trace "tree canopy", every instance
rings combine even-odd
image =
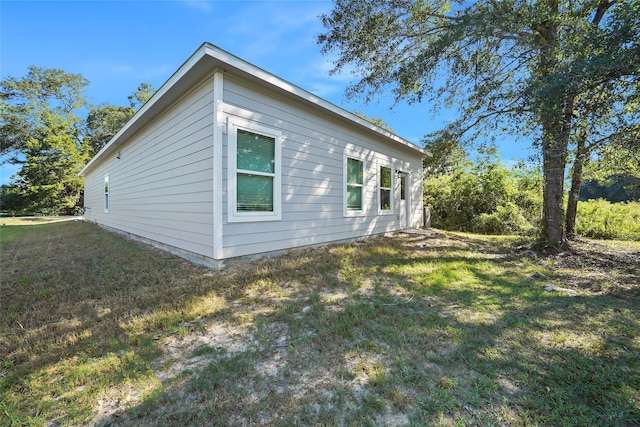
[[[353,114],[375,125],[392,133],[396,132],[387,124],[385,120],[379,117],[370,117],[362,112],[354,109]]]
[[[559,248],[564,244],[563,207],[564,174],[570,139],[580,112],[575,108],[581,96],[601,89],[617,93],[617,103],[624,105],[638,96],[640,69],[640,2],[537,0],[448,1],[444,0],[336,0],[332,11],[321,17],[326,31],[317,38],[324,54],[337,53],[332,73],[351,68],[357,80],[346,91],[348,97],[362,96],[367,102],[387,88],[397,101],[418,102],[429,101],[438,106],[456,106],[460,114],[445,130],[454,137],[472,139],[480,135],[487,137],[504,130],[532,139],[542,152],[544,180],[543,197],[543,237],[548,247]]]
[[[82,181],[77,174],[89,158],[83,139],[83,120],[80,114],[87,104],[83,93],[88,81],[80,75],[67,73],[61,70],[29,67],[27,75],[22,78],[9,77],[0,82],[0,155],[9,156],[9,161],[21,165],[13,185],[3,191],[3,207],[16,211],[52,214],[63,213],[74,214],[82,203]]]
[[[67,120],[69,125],[77,134],[82,122],[78,112],[87,105],[84,95],[84,89],[90,83],[85,78],[78,74],[67,73],[59,69],[48,69],[32,66],[28,70],[27,75],[21,78],[9,77],[0,82],[0,156],[19,153],[24,147],[27,141],[48,123],[50,114],[55,114]]]
[[[14,210],[50,214],[65,214],[70,215],[78,213],[82,204],[83,180],[77,175],[90,157],[86,146],[69,131],[71,124],[67,119],[55,113],[43,112],[42,125],[26,142],[23,151],[24,158],[21,162],[22,166],[16,177],[14,185],[10,191],[14,196]]]
[[[0,82],[0,157],[12,163],[21,165],[10,186],[3,186],[1,195],[3,209],[16,213],[73,214],[79,212],[83,203],[83,181],[77,175],[89,159],[106,144],[153,94],[155,90],[151,84],[143,83],[128,98],[130,106],[117,106],[105,104],[93,107],[86,102],[84,91],[89,82],[79,74],[68,73],[58,69],[48,69],[31,66],[23,78],[8,77]]]
[[[151,97],[156,91],[152,84],[142,83],[138,87],[128,98],[129,102],[129,106],[119,106],[108,104],[101,104],[97,106],[92,106],[86,119],[86,134],[87,141],[91,148],[91,156],[97,154],[122,128],[133,116]]]

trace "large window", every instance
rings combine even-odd
[[[237,211],[242,212],[273,212],[275,168],[275,138],[239,129],[237,133]]]
[[[380,213],[392,213],[392,171],[390,167],[380,166],[379,169],[379,209]]]
[[[280,207],[280,134],[260,126],[233,126],[230,147],[230,177],[229,198],[230,202],[229,221],[277,220],[281,218]]]
[[[347,198],[347,206],[346,204],[347,211],[363,211],[363,189],[364,167],[363,160],[348,157],[347,160],[346,188]]]
[[[104,178],[104,212],[107,213],[109,212],[109,207],[110,203],[109,196],[110,198],[109,177],[109,176],[107,173]]]

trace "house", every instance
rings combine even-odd
[[[85,220],[169,251],[197,263],[220,269],[228,259],[273,253],[304,246],[351,241],[422,225],[422,160],[426,153],[423,149],[245,61],[209,43],[205,43],[191,56],[80,173],[85,179]]]

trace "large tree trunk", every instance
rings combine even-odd
[[[571,186],[568,197],[566,215],[566,235],[568,239],[573,239],[575,236],[575,227],[580,188],[582,183],[582,172],[585,160],[586,160],[586,135],[580,135],[577,141],[576,155],[572,170]]]
[[[561,250],[565,243],[564,224],[563,198],[564,188],[564,171],[566,163],[566,144],[564,150],[561,143],[555,141],[543,148],[543,164],[544,174],[543,197],[543,234],[544,244],[550,249],[557,251]]]
[[[543,119],[543,170],[544,174],[543,197],[543,237],[545,246],[549,249],[556,252],[562,250],[566,245],[564,229],[564,205],[563,200],[565,171],[574,99],[569,96],[562,101],[562,114],[548,115]]]
[[[561,250],[565,245],[563,200],[565,170],[569,137],[575,96],[571,94],[568,86],[553,87],[548,85],[550,75],[556,71],[559,63],[559,56],[556,51],[558,40],[558,28],[555,21],[547,17],[534,28],[537,34],[536,41],[539,51],[537,74],[541,82],[547,82],[547,87],[542,86],[542,90],[539,96],[538,114],[542,126],[543,184],[543,217],[542,242],[546,248],[556,252]],[[557,15],[559,10],[559,0],[541,0],[540,3],[549,9],[549,16]]]

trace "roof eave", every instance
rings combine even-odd
[[[408,141],[353,114],[315,95],[239,58],[227,52],[212,44],[204,42],[158,90],[134,115],[125,125],[87,164],[80,172],[78,176],[83,176],[98,163],[112,153],[132,135],[138,131],[178,97],[184,89],[217,68],[230,72],[239,73],[269,85],[281,92],[297,99],[301,99],[317,108],[327,111],[350,122],[355,123],[412,150],[419,152],[423,157],[432,155],[429,152]]]
[[[127,137],[134,134],[155,117],[163,108],[171,103],[179,94],[177,88],[184,85],[179,84],[185,77],[189,73],[194,71],[198,65],[207,57],[208,44],[204,43],[181,66],[132,117],[114,137],[94,156],[80,172],[78,176],[85,176],[89,170],[126,141]],[[197,74],[202,75],[206,74],[207,70],[200,67]]]
[[[224,62],[227,68],[229,67],[259,81],[268,83],[273,87],[284,93],[297,99],[301,99],[316,107],[334,114],[348,121],[356,123],[411,149],[419,152],[423,155],[429,156],[432,155],[422,148],[407,140],[385,129],[375,125],[355,115],[332,103],[321,98],[302,88],[280,78],[221,49],[214,45],[206,43],[204,44],[210,48],[212,52],[215,52],[214,56]]]

